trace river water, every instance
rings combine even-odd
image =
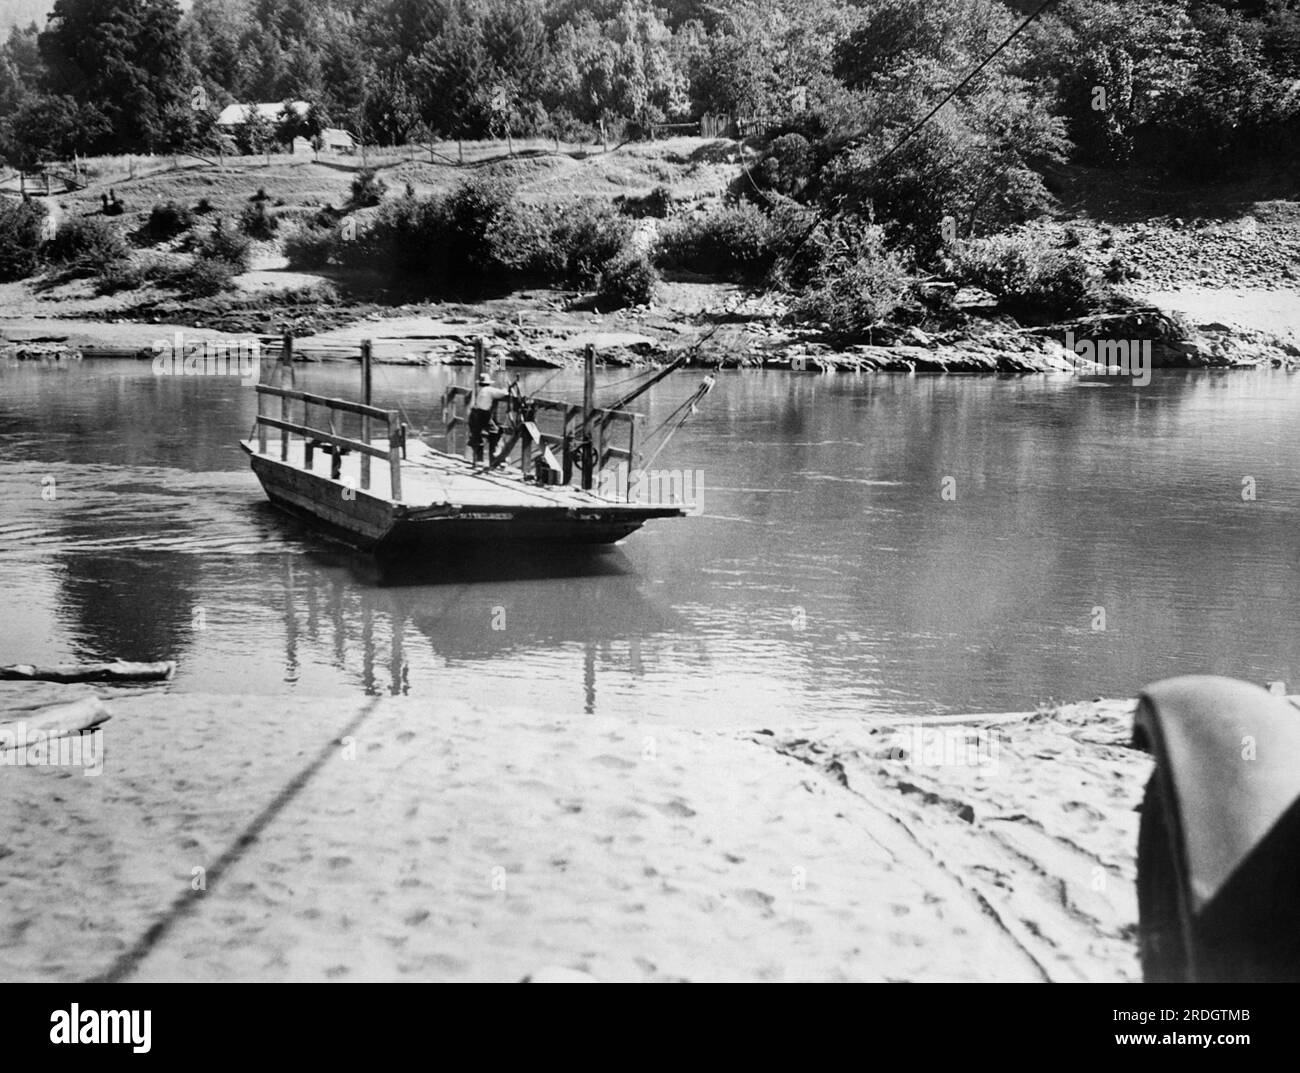
[[[1045,701],[1131,694],[1145,683],[1178,673],[1223,673],[1258,680],[1300,680],[1300,555],[1293,515],[1300,500],[1300,377],[1282,371],[1160,372],[1143,388],[1116,379],[923,377],[724,372],[700,416],[677,435],[656,466],[703,472],[704,515],[655,523],[595,559],[494,567],[467,575],[379,578],[364,558],[336,547],[269,507],[238,446],[255,414],[254,392],[235,377],[155,376],[149,362],[100,360],[62,366],[25,363],[0,366],[0,663],[118,658],[178,661],[175,691],[404,695],[465,696],[570,715],[634,713],[706,725],[788,725],[808,716],[862,719],[898,714],[1023,710]],[[436,426],[447,369],[378,367],[375,401],[403,406],[417,426]],[[329,394],[355,394],[355,366],[300,366],[298,387]],[[653,390],[647,409],[652,426],[695,390],[701,374],[684,371]],[[546,395],[579,398],[580,378],[566,373],[546,384]],[[606,401],[622,371],[601,375]],[[533,390],[551,374],[526,374]]]

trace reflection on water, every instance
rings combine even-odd
[[[549,560],[490,557],[433,575],[433,568],[377,573],[369,559],[344,552],[335,569],[305,568],[297,557],[282,557],[277,593],[283,611],[286,679],[296,679],[303,649],[329,652],[338,668],[352,667],[352,651],[359,657],[355,666],[366,693],[410,693],[407,636],[417,640],[417,658],[435,657],[447,668],[501,659],[515,659],[527,667],[532,652],[581,651],[583,708],[594,712],[597,653],[608,658],[615,642],[625,646],[627,671],[635,676],[642,673],[641,640],[681,627],[680,616],[646,598],[629,563],[616,551],[605,554]],[[495,689],[494,678],[484,678],[482,694],[507,703],[527,703],[527,697]],[[556,601],[557,578],[564,581],[563,599]]]
[[[0,662],[108,658],[179,660],[176,690],[400,693],[429,698],[471,696],[489,705],[544,705],[557,712],[632,712],[703,723],[791,721],[808,712],[857,717],[879,712],[1026,708],[1041,700],[1130,692],[1152,679],[1193,670],[1296,680],[1300,566],[1290,513],[1300,498],[1300,382],[1286,372],[1158,374],[1148,388],[1078,380],[724,375],[700,418],[682,431],[656,466],[704,471],[706,516],[652,524],[612,552],[583,557],[505,558],[488,549],[473,563],[423,562],[400,576],[378,576],[371,561],[333,545],[268,506],[235,443],[253,421],[253,393],[227,378],[154,377],[147,362],[87,362],[72,370],[10,365],[0,369]],[[379,369],[376,396],[401,406],[414,426],[434,426],[447,370]],[[313,365],[298,372],[307,391],[351,392],[355,369]],[[699,375],[681,373],[653,392],[650,427],[694,390]],[[565,373],[548,384],[547,394],[578,394],[579,380]]]

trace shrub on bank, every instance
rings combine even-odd
[[[251,239],[264,241],[271,240],[278,228],[279,222],[275,215],[267,211],[264,200],[260,199],[243,208],[240,217],[240,230]]]
[[[142,230],[143,237],[149,244],[157,244],[171,239],[192,227],[194,222],[194,213],[185,205],[170,201],[155,203]]]
[[[173,282],[183,294],[189,297],[209,297],[230,289],[233,283],[233,278],[238,272],[237,266],[229,261],[217,259],[196,259],[191,265],[177,273]]]
[[[129,250],[120,228],[100,217],[71,217],[61,225],[46,247],[46,255],[52,263],[74,273],[99,273],[115,263],[125,260],[129,255]]]
[[[351,185],[351,203],[354,208],[363,208],[376,206],[381,202],[387,190],[387,185],[377,174],[375,168],[363,168],[353,179]]]
[[[147,257],[131,261],[120,261],[109,266],[96,278],[95,289],[97,294],[105,295],[137,290],[151,282],[165,288],[174,288],[186,297],[206,297],[218,294],[229,289],[239,268],[228,261],[197,258],[189,262],[179,262],[161,258]]]
[[[219,218],[210,232],[199,239],[196,244],[195,251],[199,260],[217,261],[229,264],[236,273],[246,271],[250,262],[250,241],[247,236],[226,225],[224,219]]]
[[[530,259],[526,233],[520,231],[519,223],[525,218],[516,205],[511,186],[498,180],[482,179],[463,183],[438,202],[433,221],[441,231],[446,253],[445,268],[454,272],[461,266],[477,279],[511,273],[525,267]]]
[[[665,266],[717,277],[754,281],[761,279],[771,267],[774,257],[771,247],[771,230],[768,219],[762,210],[751,203],[743,203],[703,216],[680,220],[665,227],[660,236],[659,261]]]
[[[750,170],[754,186],[792,198],[802,195],[814,178],[818,164],[815,150],[807,138],[801,134],[792,132],[776,137],[769,143],[763,156],[756,166]],[[754,196],[752,187],[742,191],[748,196]]]
[[[644,196],[637,197],[629,196],[616,199],[621,214],[634,218],[667,218],[672,209],[673,199],[671,191],[667,186],[659,185]]]
[[[336,258],[341,239],[337,228],[318,226],[312,222],[299,227],[285,238],[284,251],[291,267],[306,269],[319,269],[327,267]]]
[[[602,263],[619,250],[629,228],[610,209],[581,206],[537,208],[517,202],[510,186],[496,179],[472,179],[449,193],[426,198],[402,197],[385,203],[370,229],[340,251],[348,264],[376,267],[425,280],[435,289],[457,290],[500,286],[512,280],[539,279],[549,283],[571,280],[593,284]]]
[[[337,286],[326,280],[318,280],[288,289],[280,293],[279,297],[283,304],[315,306],[338,304],[341,296]]]
[[[403,274],[422,276],[438,286],[468,287],[506,277],[528,255],[520,249],[510,226],[513,210],[511,192],[505,184],[489,179],[472,179],[447,195],[427,198],[402,197],[384,204],[369,231],[347,250],[348,257]]]
[[[1009,312],[1052,317],[1072,315],[1098,307],[1103,297],[1103,285],[1077,253],[1052,244],[1043,236],[1021,231],[999,234],[958,243],[951,251],[950,257],[955,279],[961,284],[979,287],[992,293]]]
[[[600,274],[597,290],[597,302],[600,307],[607,310],[652,303],[660,275],[645,252],[626,251],[605,264]]]
[[[174,283],[178,275],[178,268],[172,263],[151,257],[145,257],[137,259],[117,261],[105,267],[95,282],[96,294],[104,295],[136,290],[151,282],[165,284]]]
[[[318,218],[300,225],[285,241],[285,252],[294,268],[319,269],[331,264],[375,270],[420,281],[434,293],[501,287],[526,282],[587,288],[599,287],[607,266],[628,254],[635,224],[607,203],[586,199],[558,205],[536,206],[517,201],[509,184],[488,178],[470,180],[447,194],[423,198],[404,196],[385,202],[369,226],[345,242],[337,227]],[[609,274],[610,295],[620,290],[615,280],[628,280],[644,271],[628,263]]]
[[[809,212],[788,199],[774,198],[771,211],[765,211],[751,202],[745,201],[705,216],[685,219],[671,223],[661,231],[657,261],[664,267],[681,269],[715,277],[753,283],[763,280],[779,264],[801,246],[801,240],[811,218]]]
[[[537,276],[547,282],[585,288],[597,285],[604,267],[626,250],[632,234],[633,225],[609,205],[598,201],[583,200],[541,210],[536,223],[536,255],[532,267]]]
[[[40,250],[44,237],[46,214],[44,207],[34,202],[0,198],[0,281],[18,280],[33,275],[40,266]]]
[[[869,338],[871,330],[889,321],[910,306],[913,281],[900,257],[886,247],[881,229],[872,224],[849,229],[831,241],[814,278],[795,303],[794,310],[802,318],[824,323],[832,334],[846,339]]]

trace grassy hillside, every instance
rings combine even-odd
[[[633,143],[604,152],[598,147],[561,144],[558,154],[552,141],[515,141],[512,157],[504,141],[465,143],[463,166],[455,143],[438,144],[429,149],[408,147],[371,152],[366,159],[396,195],[409,183],[418,195],[448,191],[471,174],[489,174],[511,180],[523,200],[556,202],[585,197],[643,196],[659,185],[669,187],[677,199],[690,203],[721,195],[738,173],[739,152],[733,143],[695,138],[678,138],[650,143]],[[290,208],[345,205],[353,178],[363,167],[361,155],[312,156],[273,154],[268,157],[228,157],[221,165],[205,163],[193,157],[91,157],[84,162],[86,189],[55,194],[54,199],[69,213],[98,212],[102,196],[112,189],[131,211],[146,212],[155,201],[208,199],[218,212],[235,213],[258,188]],[[18,179],[11,173],[0,184],[0,191],[17,193]]]

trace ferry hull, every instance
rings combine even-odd
[[[560,506],[474,505],[436,504],[425,506],[396,503],[249,450],[251,465],[270,501],[277,507],[305,521],[339,541],[386,558],[404,557],[439,548],[544,547],[600,546],[613,544],[634,532],[650,519],[683,516],[683,509],[625,504]]]

